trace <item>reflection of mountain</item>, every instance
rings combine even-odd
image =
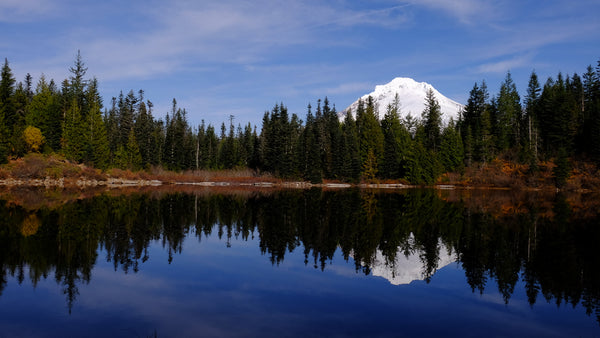
[[[228,242],[233,238],[258,239],[261,253],[274,264],[282,263],[286,255],[297,250],[303,251],[306,265],[312,260],[315,267],[326,268],[340,252],[345,260],[353,258],[356,271],[383,277],[395,285],[431,278],[436,271],[454,261],[459,262],[471,290],[483,292],[493,279],[507,304],[522,275],[529,303],[534,305],[538,297],[553,298],[560,304],[580,304],[600,318],[600,256],[596,254],[600,235],[598,207],[572,208],[569,200],[560,195],[552,200],[534,198],[542,195],[529,195],[504,203],[505,192],[443,191],[450,204],[437,197],[438,191],[417,189],[376,193],[353,189],[334,191],[311,189],[244,193],[212,193],[205,191],[136,193],[114,196],[107,194],[33,210],[0,199],[0,297],[10,276],[17,276],[19,281],[29,278],[34,286],[42,279],[54,278],[63,289],[70,309],[82,287],[90,282],[97,258],[112,262],[115,269],[136,273],[150,257],[150,245],[160,239],[170,262],[183,250],[183,241],[194,234],[200,238],[216,236]],[[515,212],[495,212],[497,216],[481,209],[501,210],[517,203]],[[49,192],[44,192],[31,201],[41,201]],[[595,200],[583,194],[580,199]]]
[[[376,252],[375,258],[370,267],[373,275],[387,279],[391,284],[395,285],[408,284],[416,280],[423,280],[429,277],[427,271],[427,264],[423,259],[420,251],[412,252],[407,256],[401,248],[399,248],[395,258],[394,262],[388,262],[387,258],[383,255],[382,251],[378,249]],[[446,266],[456,261],[456,254],[451,254],[451,250],[444,245],[440,240],[438,245],[439,251],[438,259],[431,272],[433,274],[436,270]],[[412,246],[414,242],[414,235],[411,233],[409,240]]]

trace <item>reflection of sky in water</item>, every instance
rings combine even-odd
[[[139,273],[114,271],[113,262],[106,262],[106,252],[100,252],[89,285],[79,285],[79,294],[69,316],[64,294],[51,275],[34,289],[26,277],[21,286],[11,277],[0,299],[0,336],[151,336],[155,331],[160,336],[416,336],[420,335],[433,336],[515,336],[577,336],[581,333],[600,332],[594,317],[587,316],[583,308],[563,305],[559,308],[540,299],[531,309],[520,281],[507,306],[490,279],[483,296],[472,292],[459,265],[451,264],[437,271],[428,284],[423,281],[414,281],[408,285],[393,286],[384,278],[356,273],[353,261],[345,262],[338,250],[331,264],[322,271],[304,263],[303,247],[287,254],[279,266],[272,266],[267,256],[260,255],[257,236],[248,242],[232,239],[230,248],[215,235],[201,240],[191,235],[184,241],[182,254],[175,254],[172,263],[168,265],[168,254],[157,241],[149,249],[150,260],[140,264]]]

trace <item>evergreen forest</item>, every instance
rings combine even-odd
[[[208,124],[190,125],[187,111],[173,99],[172,108],[164,117],[157,117],[153,104],[141,90],[123,93],[107,102],[99,95],[98,79],[86,77],[87,69],[79,52],[70,70],[70,76],[59,84],[42,75],[35,85],[29,73],[22,82],[17,82],[6,58],[1,71],[0,86],[0,164],[32,152],[60,154],[70,161],[102,169],[115,168],[141,170],[158,167],[173,171],[247,168],[287,179],[300,179],[316,183],[328,180],[347,182],[369,182],[379,180],[400,180],[416,184],[433,184],[446,172],[461,173],[467,168],[484,166],[497,158],[525,165],[532,174],[542,161],[552,161],[557,186],[563,185],[570,174],[573,161],[585,161],[600,165],[600,60],[594,69],[590,64],[583,75],[558,75],[543,82],[532,72],[524,95],[519,94],[510,73],[507,73],[498,93],[490,95],[485,81],[474,84],[465,107],[458,120],[443,124],[440,107],[434,93],[429,91],[421,118],[399,118],[400,100],[386,107],[383,118],[379,118],[377,104],[371,96],[341,120],[334,105],[326,98],[317,100],[316,106],[308,105],[304,121],[280,102],[264,114],[261,126],[235,124],[233,115],[219,126]]]

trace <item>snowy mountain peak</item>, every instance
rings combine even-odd
[[[456,122],[459,113],[464,106],[444,96],[430,84],[425,82],[418,82],[411,78],[401,77],[397,77],[390,82],[384,85],[377,85],[374,91],[361,97],[364,102],[370,95],[375,100],[380,119],[382,119],[387,109],[388,105],[392,104],[397,93],[398,94],[400,105],[400,117],[403,118],[409,114],[413,117],[420,118],[422,113],[425,108],[425,101],[427,90],[432,89],[434,94],[440,105],[442,115],[442,119],[445,125],[452,117]],[[349,108],[354,115],[358,106],[358,100],[340,113],[340,118],[343,119]]]

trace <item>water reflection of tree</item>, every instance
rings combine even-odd
[[[533,305],[541,295],[547,300],[562,304],[582,304],[590,314],[600,315],[600,257],[595,253],[600,231],[597,226],[598,215],[576,213],[564,197],[559,196],[554,200],[551,212],[539,209],[536,199],[525,199],[518,211],[496,214],[465,207],[471,201],[458,199],[451,203],[438,198],[436,192],[429,190],[411,190],[400,193],[378,193],[351,189],[337,192],[313,189],[244,194],[171,193],[163,195],[134,194],[129,196],[110,197],[106,195],[65,204],[59,208],[29,211],[0,201],[0,295],[10,275],[21,283],[28,277],[34,285],[52,274],[64,291],[69,311],[76,300],[81,285],[89,282],[99,252],[104,252],[116,270],[137,272],[149,257],[148,248],[154,242],[162,243],[170,262],[182,251],[185,238],[194,234],[200,242],[202,237],[216,235],[230,246],[233,238],[244,240],[258,236],[260,251],[274,264],[280,264],[288,252],[303,250],[305,264],[324,270],[338,250],[345,259],[353,259],[357,271],[369,274],[375,263],[376,252],[380,251],[390,269],[395,269],[397,254],[419,255],[423,265],[422,275],[429,282],[438,268],[442,248],[448,248],[461,264],[471,289],[483,293],[491,280],[495,281],[505,302],[509,302],[519,279],[523,280],[529,302]]]

